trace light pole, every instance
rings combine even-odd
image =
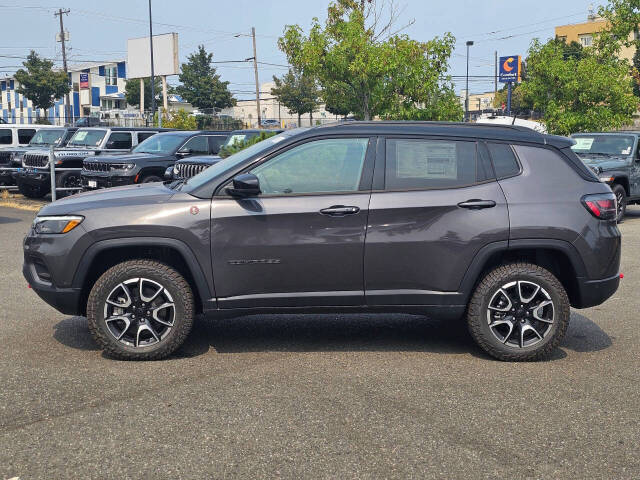
[[[469,47],[475,43],[472,41],[467,41],[466,44],[467,55],[466,56],[466,79],[465,102],[465,122],[469,122]]]
[[[150,50],[151,72],[151,118],[153,123],[153,119],[155,112],[156,108],[155,91],[154,82],[155,84],[154,66],[153,53],[153,42],[152,17],[151,0],[149,0],[148,4],[149,8],[149,20],[150,42]],[[159,117],[159,126],[162,127],[162,119],[160,114]],[[141,95],[145,94],[142,91]]]

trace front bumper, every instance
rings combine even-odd
[[[602,304],[616,292],[619,286],[620,280],[620,274],[608,278],[596,280],[590,280],[583,278],[578,278],[578,285],[577,300],[571,305],[576,308],[587,308]]]
[[[46,281],[39,277],[37,271],[34,257],[25,256],[23,267],[23,274],[28,283],[33,290],[40,298],[60,312],[67,315],[79,315],[83,314],[80,304],[81,288],[58,288],[52,282]]]
[[[88,191],[105,188],[129,185],[134,184],[137,175],[128,175],[126,176],[122,175],[88,174],[84,172],[81,174],[83,190]]]
[[[48,169],[19,168],[15,173],[14,176],[17,182],[35,186],[50,185],[50,173]]]

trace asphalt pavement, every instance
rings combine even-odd
[[[540,479],[640,479],[640,331],[638,327],[640,271],[640,208],[632,207],[622,225],[624,281],[614,297],[599,307],[573,312],[566,339],[548,362],[508,364],[490,359],[475,346],[462,323],[405,315],[265,315],[222,320],[199,320],[185,346],[170,359],[158,362],[122,362],[105,358],[90,337],[85,318],[60,315],[29,290],[21,273],[23,237],[35,213],[0,207],[0,478],[40,479],[65,478],[345,478]]]

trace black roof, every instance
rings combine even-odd
[[[101,130],[124,131],[143,131],[162,132],[160,133],[175,131],[177,131],[173,129],[156,127],[122,127],[100,126],[94,126],[86,127],[80,126],[76,126],[72,128],[87,130]]]
[[[170,130],[168,131],[160,131],[160,133],[170,133],[176,135],[185,136],[189,136],[201,134],[210,135],[223,135],[227,136],[231,133],[228,131],[221,131],[199,130],[194,131],[192,130]]]
[[[301,134],[316,135],[321,131],[331,134],[342,133],[370,135],[392,135],[396,134],[409,135],[436,135],[478,138],[494,140],[548,144],[562,148],[574,144],[571,140],[566,137],[542,134],[524,126],[451,122],[401,121],[353,121],[313,127],[306,130]]]

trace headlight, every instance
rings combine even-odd
[[[67,233],[75,228],[83,221],[84,217],[80,216],[43,216],[34,218],[33,227],[36,233],[41,234],[60,234]]]
[[[130,170],[134,168],[135,168],[135,164],[131,163],[121,164],[115,163],[110,165],[110,169],[113,170]]]

